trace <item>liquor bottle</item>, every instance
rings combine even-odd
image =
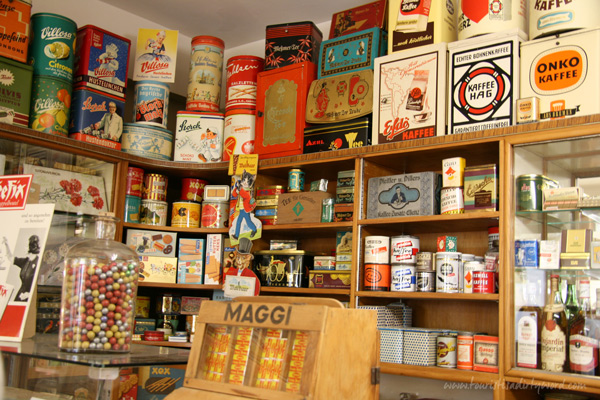
[[[569,325],[574,319],[578,318],[583,317],[583,312],[578,301],[576,293],[575,283],[571,282],[567,282],[567,298],[565,304],[565,311]]]
[[[540,351],[540,344],[542,324],[542,308],[536,305],[536,293],[537,289],[535,283],[529,283],[525,286],[525,294],[524,292],[525,304],[517,312],[517,351],[516,362],[518,367],[531,368],[541,368]]]
[[[541,369],[553,372],[567,372],[567,344],[568,324],[564,305],[558,288],[559,279],[559,275],[551,275],[551,294],[544,308],[542,316],[541,347]]]
[[[577,315],[570,321],[569,334],[569,366],[572,373],[588,375],[598,375],[599,364],[598,359],[599,332],[598,330],[597,321],[592,318],[591,309],[589,306],[589,278],[580,279],[580,292],[582,296],[582,313]]]

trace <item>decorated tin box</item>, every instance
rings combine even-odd
[[[326,270],[311,270],[309,273],[309,288],[325,288],[346,289],[350,289],[351,279],[351,271],[338,271],[334,270],[330,271]]]
[[[286,193],[279,195],[278,201],[277,212],[278,224],[311,223],[317,223],[321,222],[322,200],[333,197],[330,193],[318,191],[316,192],[306,192]]]
[[[177,233],[173,232],[169,232],[142,230],[131,229],[127,230],[126,245],[135,251],[140,255],[153,256],[162,256],[171,257],[175,256],[175,252],[177,237]]]
[[[525,39],[525,34],[516,28],[505,32],[480,36],[448,44],[449,54],[448,114],[448,134],[458,134],[505,127],[516,124],[516,102],[519,92],[519,46]]]
[[[329,39],[335,38],[340,36],[347,35],[372,28],[384,28],[386,20],[386,0],[379,0],[377,1],[362,5],[342,11],[334,13],[332,17],[329,35]]]
[[[445,135],[446,84],[447,66],[447,50],[445,42],[404,51],[375,59],[374,107],[373,118],[372,144],[378,144]]]
[[[72,86],[70,81],[46,76],[34,76],[32,82],[29,121],[29,127],[34,130],[63,136],[67,136],[70,118]]]
[[[479,335],[474,335],[473,356],[473,371],[480,371],[496,373],[499,371],[499,359],[500,355],[499,350],[499,339],[497,336]]]
[[[412,326],[412,315],[413,313],[411,308],[400,301],[398,302],[391,303],[386,306],[358,306],[357,309],[375,310],[377,314],[377,329],[395,327],[408,327]]]
[[[346,121],[370,114],[373,110],[373,72],[368,69],[315,80],[311,83],[307,99],[306,110],[306,122],[319,124]]]
[[[141,124],[129,123],[124,123],[122,138],[121,143],[121,148],[123,152],[136,155],[147,158],[171,161],[173,136],[171,132],[165,129]]]
[[[177,263],[177,257],[166,257],[139,255],[139,265],[140,269],[139,278],[140,282],[175,283],[176,283]]]
[[[397,363],[403,363],[403,338],[404,328],[379,328],[380,334],[380,362]]]
[[[303,250],[262,250],[254,253],[255,257],[254,269],[263,286],[288,287],[293,287],[298,288],[307,286],[309,268],[313,263],[313,256],[309,253]]]
[[[535,96],[539,98],[540,121],[593,114],[600,112],[600,77],[595,73],[600,67],[600,28],[594,28],[567,33],[523,43],[521,47],[521,98]]]
[[[431,366],[435,366],[437,358],[437,337],[441,335],[444,331],[440,330],[423,328],[404,328],[403,347],[403,363],[408,365]]]
[[[179,161],[200,163],[221,161],[222,157],[223,143],[224,117],[222,113],[201,112],[187,111],[177,111],[177,122],[175,136],[174,161]]]
[[[464,200],[464,208],[465,212],[485,211],[496,211],[498,208],[498,173],[496,163],[476,166],[466,167],[464,171],[464,188],[463,192]]]
[[[302,154],[303,148],[303,131],[305,127],[306,101],[310,85],[316,76],[316,65],[309,61],[259,73],[257,80],[257,107],[255,131],[255,153],[259,155],[261,159]]]
[[[175,30],[151,29],[140,28],[138,32],[133,74],[133,81],[148,80],[152,80],[170,83],[175,81],[175,75],[179,32]]]
[[[407,29],[406,22],[402,14],[401,7],[410,7],[415,3],[402,0],[390,0],[388,3],[388,54],[408,49],[436,43],[449,43],[457,40],[456,20],[456,16],[458,5],[458,1],[431,1],[426,26],[422,29]]]
[[[27,59],[29,40],[29,30],[32,4],[31,0],[0,0],[0,7],[2,11],[0,15],[0,28],[3,34],[0,37],[0,55],[17,61],[25,63]]]
[[[307,127],[304,131],[304,154],[325,151],[363,147],[369,145],[371,134],[371,117],[367,116],[347,121],[331,124]]]
[[[374,63],[374,59],[387,53],[387,33],[383,30],[379,28],[372,28],[325,41],[321,43],[318,74],[318,78],[327,77],[346,73],[350,71],[356,71],[368,69],[373,69]]]
[[[308,21],[298,22],[266,26],[265,63],[264,69],[265,71],[307,61],[310,61],[316,64],[318,60],[319,51],[323,36],[321,32],[313,22]]]
[[[131,45],[130,40],[92,25],[85,25],[77,30],[75,66],[73,83],[75,87],[79,85],[102,91],[118,97],[125,98],[126,92],[129,54]]]
[[[32,81],[32,73],[33,67],[4,57],[0,57],[0,122],[26,127],[28,127],[30,108]]]
[[[177,283],[188,284],[202,284],[204,275],[204,254],[205,240],[202,238],[199,239],[179,238],[178,257],[178,270]]]
[[[367,218],[385,218],[407,216],[434,215],[439,214],[440,206],[439,202],[442,180],[441,174],[433,172],[416,173],[370,178],[368,182],[368,189]]]
[[[125,103],[124,99],[110,95],[106,93],[91,89],[82,87],[74,90],[72,96],[71,115],[71,119],[69,127],[69,137],[82,141],[99,145],[117,150],[121,149],[120,141],[123,130],[123,118]]]
[[[170,90],[169,85],[159,81],[144,80],[136,82],[134,90],[134,101],[133,122],[141,124],[152,125],[167,129]]]

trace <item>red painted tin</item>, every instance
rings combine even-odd
[[[286,192],[285,188],[281,185],[275,185],[271,186],[261,187],[257,188],[257,198],[268,196],[272,196],[281,194]]]
[[[0,37],[0,55],[24,63],[27,61],[27,54],[28,50],[30,21],[32,4],[31,0],[1,0],[0,4],[2,12],[0,14],[0,27],[3,34]]]
[[[233,109],[225,113],[224,130],[223,161],[229,161],[232,155],[239,154],[253,154],[255,141],[255,119],[256,111],[253,109]]]
[[[151,331],[148,330],[144,331],[144,340],[147,341],[164,341],[164,332],[160,331]]]
[[[390,291],[391,269],[390,264],[365,264],[364,269],[364,277],[363,282],[364,290],[375,291]]]
[[[473,293],[495,293],[496,281],[496,273],[491,271],[473,271]]]
[[[227,227],[228,223],[229,209],[230,204],[229,201],[202,201],[202,205],[201,228],[223,228]]]
[[[224,44],[223,40],[210,36],[197,36],[192,39],[192,53],[190,59],[190,69],[188,83],[188,93],[186,105],[186,110],[191,111],[201,111],[218,112],[220,108],[221,83],[223,64]]]
[[[141,197],[142,195],[142,191],[144,179],[144,170],[140,168],[134,167],[129,167],[126,180],[126,195]]]
[[[297,22],[266,26],[265,68],[264,71],[307,61],[318,63],[319,57],[319,52],[323,36],[322,33],[314,23],[309,21]]]
[[[200,179],[194,178],[183,178],[182,181],[182,187],[181,192],[180,199],[184,201],[190,201],[197,202],[201,203],[203,199],[204,188],[208,183],[208,181]]]
[[[256,103],[257,73],[264,71],[264,59],[259,57],[247,55],[239,55],[241,56],[232,57],[228,60],[226,69],[227,73],[226,84],[226,104],[225,108],[226,112],[232,109],[243,108],[255,109]]]
[[[154,200],[161,201],[166,201],[167,195],[167,191],[168,179],[166,176],[159,174],[152,173],[144,175],[144,182],[142,195],[142,199]]]

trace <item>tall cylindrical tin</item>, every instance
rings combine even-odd
[[[247,55],[240,55],[228,59],[226,70],[226,112],[238,108],[245,108],[256,109],[257,74],[263,71],[264,67],[264,59],[259,57]]]
[[[390,256],[390,238],[386,236],[365,236],[364,253],[364,260],[365,264],[389,264]]]
[[[527,19],[527,0],[514,0],[510,1],[502,0],[479,1],[459,0],[459,9],[457,25],[458,35],[458,40],[463,40],[472,37],[485,34],[495,33],[517,28],[526,33],[528,32]]]
[[[34,76],[32,86],[29,127],[34,130],[42,132],[66,136],[68,132],[70,117],[72,85],[70,81],[55,78],[48,76]]]
[[[202,179],[194,178],[183,178],[181,185],[182,186],[181,191],[180,199],[184,201],[192,201],[200,203],[204,200],[203,199],[204,188],[208,183],[208,181]]]
[[[229,205],[229,201],[202,201],[201,228],[224,228],[228,226]]]
[[[363,284],[364,290],[373,291],[389,291],[390,289],[391,269],[389,264],[365,264],[364,267]]]
[[[223,156],[223,161],[229,161],[232,155],[237,154],[254,154],[255,130],[255,119],[256,111],[251,109],[233,109],[225,113],[224,135]]]
[[[128,171],[126,181],[126,195],[141,197],[143,188],[144,178],[144,170],[140,168],[134,167],[128,167]]]
[[[600,3],[596,0],[579,0],[577,1],[554,1],[556,2],[532,1],[529,2],[529,36],[530,40],[558,33],[579,29],[592,28],[598,26],[597,17],[600,12]]]
[[[459,281],[460,259],[461,252],[438,252],[436,255],[436,292],[449,293],[459,293]]]
[[[496,288],[496,272],[490,271],[473,271],[473,293],[485,293],[490,294],[495,292]]]
[[[178,202],[173,202],[172,207],[171,227],[179,227],[198,228],[200,225],[200,204],[195,202],[187,201],[182,201]]]
[[[167,226],[168,204],[166,201],[160,201],[154,200],[144,199],[141,201],[140,214],[140,223],[149,225],[160,226]]]
[[[420,241],[418,237],[409,235],[391,236],[391,264],[398,263],[416,264],[416,255],[420,249]]]
[[[445,187],[441,189],[440,200],[441,214],[460,214],[464,213],[464,206],[463,187]]]
[[[168,178],[164,175],[153,173],[144,175],[144,182],[142,192],[142,199],[155,200],[162,201],[166,201],[167,197]]]
[[[134,109],[133,122],[138,123],[151,125],[166,129],[167,127],[170,89],[168,84],[158,81],[147,80],[137,81],[134,90]]]
[[[452,157],[454,158],[442,159],[442,176],[443,180],[442,185],[444,187],[462,187],[464,184],[464,172],[466,164],[466,160],[461,157]]]
[[[457,337],[453,336],[439,336],[437,339],[437,366],[447,368],[456,368],[457,364],[457,356],[456,352],[457,342]]]
[[[141,197],[129,195],[126,195],[125,204],[125,209],[124,222],[133,223],[139,223],[140,221],[139,217],[141,204]]]
[[[305,176],[305,172],[298,168],[294,168],[289,170],[288,175],[288,183],[287,192],[301,192],[304,190]]]
[[[414,264],[391,264],[391,276],[390,291],[405,292],[414,292],[416,289],[416,281],[415,268]]]
[[[459,332],[457,338],[457,369],[468,370],[473,370],[473,333],[469,332]]]
[[[192,51],[190,59],[190,69],[188,83],[188,92],[186,106],[186,110],[217,112],[220,108],[220,99],[223,64],[224,42],[218,38],[210,36],[197,36],[192,39]]]
[[[28,58],[28,63],[33,66],[33,75],[57,78],[72,82],[75,56],[75,43],[77,28],[76,22],[64,16],[50,13],[36,13],[31,16],[31,27],[30,44]]]
[[[186,110],[177,112],[177,124],[175,136],[175,143],[174,160],[200,163],[221,161],[223,153],[224,117],[224,113],[214,112],[208,112],[188,111]]]
[[[436,273],[433,271],[416,271],[416,288],[418,292],[435,292],[435,287]]]

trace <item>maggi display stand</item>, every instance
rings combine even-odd
[[[203,302],[197,318],[196,331],[188,363],[183,386],[170,394],[166,400],[206,399],[211,400],[250,398],[286,400],[290,399],[379,399],[379,336],[376,326],[376,313],[370,310],[345,309],[338,300],[300,297],[262,297],[243,297],[231,302],[207,301]]]

